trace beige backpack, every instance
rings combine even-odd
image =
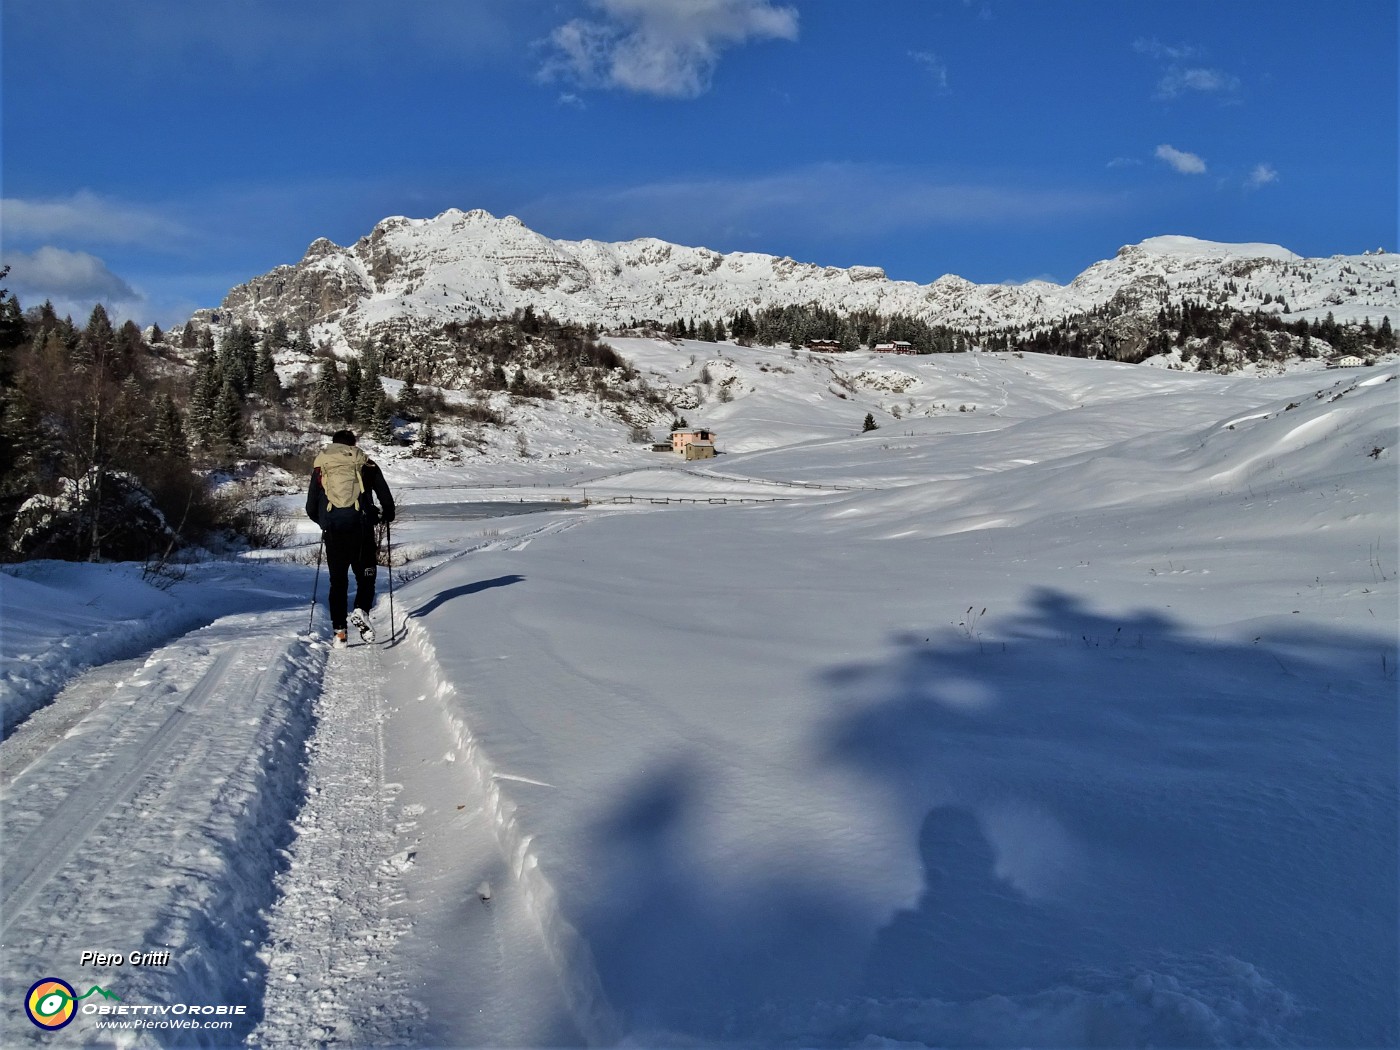
[[[362,468],[368,461],[368,457],[356,447],[333,442],[315,458],[314,467],[319,469],[321,482],[326,498],[326,505],[321,514],[321,525],[329,531],[344,531],[358,527],[360,523],[359,499],[365,490],[361,474]]]

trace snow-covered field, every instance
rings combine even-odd
[[[25,564],[2,575],[4,624],[0,798],[3,802],[3,1044],[346,1046],[1395,1046],[1397,1026],[1397,571],[1398,366],[1226,377],[1062,359],[979,354],[896,361],[632,340],[617,344],[643,371],[684,386],[712,359],[704,401],[686,417],[718,431],[720,458],[692,463],[620,443],[561,458],[383,462],[403,505],[393,536],[404,563],[376,610],[382,645],[326,650],[324,607],[307,637],[315,552],[301,532],[296,561],[264,558],[205,564],[163,591],[125,567]],[[64,1033],[43,1033],[24,1016],[25,991],[42,977],[62,978],[87,997]],[[429,508],[479,499],[558,501],[558,509],[480,520]],[[99,1008],[109,1021],[228,1020],[231,1028],[101,1030]],[[123,965],[83,963],[86,951],[122,953]],[[171,953],[165,965],[131,965],[131,953]]]

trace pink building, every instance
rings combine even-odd
[[[713,455],[715,438],[714,431],[703,428],[689,428],[671,432],[672,449],[689,459],[694,458],[708,458],[705,453],[692,454],[687,450],[690,445],[708,446],[710,450],[708,455]]]

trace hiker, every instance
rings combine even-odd
[[[315,459],[307,495],[306,512],[322,529],[329,579],[328,603],[336,648],[346,646],[348,581],[347,570],[353,569],[357,585],[354,606],[349,617],[365,642],[374,642],[374,633],[368,617],[374,599],[377,564],[376,525],[394,521],[395,507],[391,492],[378,466],[356,447],[357,437],[351,430],[339,430]],[[374,504],[376,495],[383,511]]]

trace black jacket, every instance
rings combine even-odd
[[[364,490],[358,501],[362,519],[368,529],[381,522],[392,522],[395,517],[395,504],[389,488],[379,467],[371,459],[360,469]],[[306,499],[306,513],[311,520],[324,527],[321,516],[327,504],[319,468],[313,468]],[[373,499],[377,497],[382,508],[376,507]]]

